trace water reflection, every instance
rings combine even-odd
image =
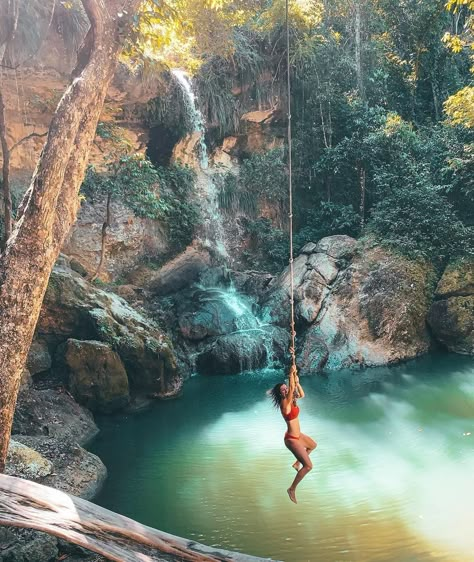
[[[319,445],[314,455],[314,471],[300,484],[297,507],[289,502],[285,491],[294,475],[291,456],[283,445],[284,422],[271,407],[264,391],[280,379],[282,373],[268,372],[235,377],[195,378],[188,383],[183,399],[157,405],[156,409],[136,417],[104,421],[104,429],[94,448],[109,468],[109,479],[99,502],[149,525],[208,544],[291,562],[420,561],[468,562],[473,560],[474,544],[474,478],[474,361],[467,359],[440,356],[389,369],[334,374],[303,380],[307,396],[301,403],[302,430],[315,437]]]

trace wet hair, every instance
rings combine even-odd
[[[283,382],[278,382],[273,388],[268,391],[268,395],[271,397],[273,404],[276,408],[279,408],[281,404],[281,400],[283,399],[283,396],[281,392],[281,386],[287,383]]]

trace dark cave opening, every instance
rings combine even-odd
[[[180,130],[160,125],[150,128],[148,147],[147,145],[146,156],[156,166],[168,166],[171,160],[173,149],[182,136]]]

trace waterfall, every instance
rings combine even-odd
[[[198,371],[205,372],[219,371],[226,372],[240,372],[273,365],[275,358],[275,349],[284,347],[281,329],[263,323],[254,312],[252,302],[244,296],[239,294],[232,285],[226,288],[213,286],[200,287],[201,294],[194,314],[186,319],[186,327],[191,333],[195,322],[197,330],[209,329],[209,333],[220,334],[211,336],[207,345],[201,342],[194,358]],[[179,144],[178,150],[195,165],[197,174],[196,195],[200,204],[203,223],[196,233],[203,245],[214,252],[214,256],[220,259],[227,268],[232,259],[226,248],[226,237],[218,201],[218,193],[213,177],[214,170],[209,165],[205,135],[205,120],[200,110],[190,77],[183,70],[173,70],[172,73],[183,93],[188,118],[193,130]]]
[[[202,170],[207,169],[209,164],[208,160],[207,149],[205,142],[205,127],[203,115],[199,109],[198,109],[196,97],[194,93],[191,80],[183,70],[175,69],[171,71],[173,75],[177,80],[180,87],[184,95],[187,113],[193,128],[193,133],[198,133],[199,135],[198,141],[199,157],[199,163]]]
[[[201,235],[204,246],[214,250],[225,261],[229,261],[229,255],[226,248],[226,241],[222,218],[219,207],[217,190],[213,178],[213,172],[209,168],[209,162],[205,137],[205,123],[203,115],[199,108],[191,79],[184,70],[174,69],[172,73],[181,88],[184,97],[189,120],[193,129],[188,139],[195,141],[191,144],[193,151],[196,146],[199,166],[197,173],[197,194],[199,198],[203,220]]]

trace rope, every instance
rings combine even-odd
[[[294,297],[294,272],[293,239],[293,199],[292,176],[292,140],[291,117],[291,91],[290,68],[290,42],[289,19],[289,0],[286,0],[286,32],[287,92],[287,122],[288,166],[289,211],[289,243],[290,289],[290,307],[291,311],[290,322],[290,352],[292,363],[292,367],[296,367],[295,342],[296,331],[295,330]]]

